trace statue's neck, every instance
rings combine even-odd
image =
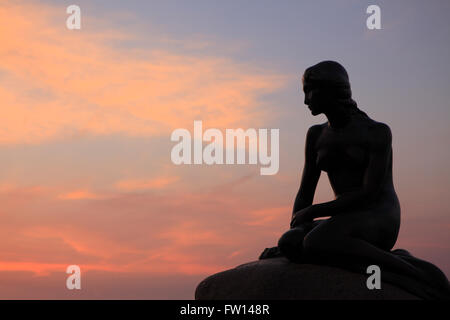
[[[331,109],[334,109],[323,113],[326,115],[326,116],[328,120],[328,124],[331,128],[336,129],[342,128],[346,126],[350,123],[351,120],[353,115],[351,111],[347,108],[343,107],[338,107],[334,108]]]

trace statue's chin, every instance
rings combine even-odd
[[[319,114],[321,113],[317,111],[319,110],[317,110],[313,107],[314,108],[309,107],[309,109],[312,115],[315,116]]]

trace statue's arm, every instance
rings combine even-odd
[[[299,190],[296,196],[294,203],[293,210],[292,214],[293,214],[307,207],[312,205],[316,187],[321,173],[319,169],[316,164],[316,158],[315,143],[322,129],[321,125],[315,125],[310,127],[308,131],[306,136],[305,149],[305,162],[304,166]]]
[[[309,207],[308,216],[312,219],[320,217],[332,216],[371,202],[376,200],[382,188],[389,166],[392,149],[392,137],[390,128],[386,124],[378,123],[368,130],[370,130],[369,134],[370,138],[369,147],[369,162],[364,176],[363,185],[361,189],[343,194],[335,200],[319,204]]]

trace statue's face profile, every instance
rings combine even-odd
[[[308,107],[313,115],[325,113],[339,105],[343,100],[347,100],[351,101],[351,92],[348,74],[342,65],[334,61],[323,61],[306,69],[302,78],[303,89],[305,96],[304,102]]]
[[[305,96],[304,102],[310,110],[312,115],[318,115],[324,112],[331,102],[328,98],[327,93],[323,90],[307,81],[303,81],[303,89]]]

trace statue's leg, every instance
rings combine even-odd
[[[278,242],[278,247],[281,253],[290,260],[294,262],[301,262],[303,249],[303,240],[306,234],[307,234],[324,220],[319,220],[308,223],[299,226],[291,229],[284,233],[280,238]]]
[[[316,255],[322,259],[327,259],[334,264],[336,261],[344,267],[346,263],[345,257],[347,257],[348,265],[354,259],[377,265],[381,268],[398,272],[416,278],[423,278],[422,272],[411,264],[397,256],[393,255],[387,250],[380,248],[380,240],[384,236],[388,238],[392,235],[387,231],[379,226],[377,221],[373,219],[375,212],[360,212],[336,216],[329,219],[312,230],[305,237],[303,244],[303,249],[307,254],[312,256]],[[383,232],[386,234],[379,234]]]
[[[430,282],[435,283],[439,286],[439,285],[443,285],[446,287],[446,291],[450,289],[450,285],[446,276],[438,267],[431,263],[413,256],[405,250],[401,249],[395,249],[391,253],[398,256],[404,260],[417,267],[424,271],[430,278]]]

